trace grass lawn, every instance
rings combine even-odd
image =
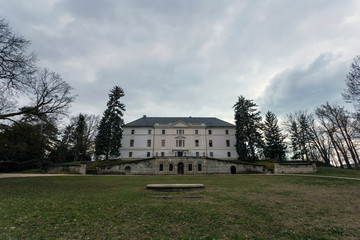
[[[208,239],[357,239],[360,235],[360,181],[300,176],[252,175],[208,175],[206,176],[85,176],[18,178],[0,179],[0,239]],[[206,189],[188,192],[155,192],[144,189],[147,183],[204,183]],[[160,195],[172,196],[171,199],[153,198]],[[183,198],[187,195],[198,195],[202,198]]]
[[[345,169],[329,167],[319,167],[318,169],[318,173],[316,173],[317,175],[334,176],[345,177],[356,178],[360,178],[360,172],[359,170],[351,169]]]

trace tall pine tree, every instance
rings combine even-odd
[[[236,128],[236,145],[235,143],[236,150],[239,156],[239,160],[245,161],[252,162],[258,159],[257,154],[257,150],[262,149],[263,141],[261,132],[261,118],[260,113],[257,109],[257,105],[251,100],[246,99],[242,96],[239,96],[237,102],[233,107],[235,112],[235,116],[234,116]]]
[[[279,126],[278,125],[278,121],[276,115],[270,111],[269,110],[266,114],[263,128],[264,136],[265,136],[264,153],[265,157],[270,159],[274,161],[284,161],[285,159],[285,154],[286,146],[284,143],[285,138],[282,134]]]
[[[97,155],[105,155],[107,161],[109,158],[109,156],[114,157],[119,157],[120,155],[121,142],[123,130],[124,122],[122,118],[125,110],[125,105],[119,101],[121,97],[125,96],[123,89],[121,87],[115,86],[111,91],[109,95],[109,100],[107,104],[107,109],[106,109],[100,122],[100,125],[98,129],[98,134],[95,141],[95,149]]]
[[[74,149],[74,160],[77,161],[83,161],[87,159],[87,148],[88,150],[86,135],[87,131],[87,127],[85,119],[85,117],[83,114],[79,114],[75,129],[73,133]]]

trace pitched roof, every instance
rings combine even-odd
[[[161,124],[165,124],[174,123],[178,121],[182,121],[186,123],[196,124],[200,124],[202,123],[206,125],[206,127],[232,127],[236,126],[232,124],[219,119],[214,117],[149,117],[143,116],[143,117],[131,122],[126,124],[125,126],[130,127],[153,127],[156,123]]]

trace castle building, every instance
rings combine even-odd
[[[214,117],[147,117],[145,114],[143,117],[127,124],[124,127],[122,142],[121,155],[124,160],[151,158],[154,157],[206,157],[229,160],[238,158],[235,147],[235,125],[224,121]]]

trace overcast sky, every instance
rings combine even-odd
[[[123,88],[126,96],[121,100],[126,104],[125,123],[143,116],[213,116],[233,123],[233,106],[240,95],[255,100],[263,114],[270,109],[280,117],[296,110],[311,109],[327,101],[344,105],[340,95],[345,86],[344,80],[353,58],[360,53],[360,1],[318,0],[235,1],[191,0],[131,0],[127,1],[107,0],[1,0],[0,5],[0,17],[5,17],[14,31],[20,33],[32,42],[31,48],[40,60],[39,65],[59,73],[73,88],[78,97],[71,109],[72,114],[84,113],[101,115],[105,109],[109,91],[115,84]]]

